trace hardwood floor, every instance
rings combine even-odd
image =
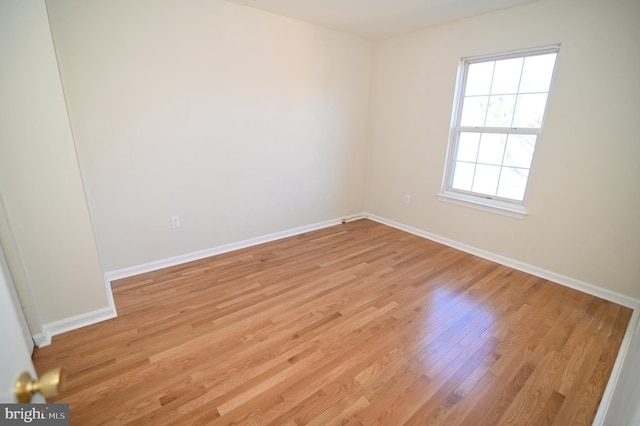
[[[39,374],[61,365],[68,371],[68,390],[52,402],[69,403],[71,425],[116,424],[249,424],[480,425],[523,424],[586,425],[592,422],[631,315],[629,309],[368,220],[361,220],[167,269],[113,282],[118,318],[55,337],[51,346],[35,350],[34,359]]]

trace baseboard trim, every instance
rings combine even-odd
[[[217,255],[270,242],[289,237],[341,224],[342,220],[351,221],[365,218],[364,214],[360,213],[304,226],[294,228],[253,238],[193,252],[143,264],[107,272],[106,277],[109,282],[120,279],[179,265]]]
[[[107,298],[108,306],[100,309],[71,317],[43,325],[41,332],[32,336],[36,347],[44,347],[50,345],[53,336],[84,327],[100,322],[117,317],[117,312],[110,283],[105,274],[104,279],[105,290]]]
[[[594,419],[592,426],[601,426],[605,424],[606,417],[613,399],[615,389],[617,388],[627,356],[631,348],[631,344],[638,325],[640,324],[640,309],[635,309],[629,322],[628,327],[622,341],[606,387]]]
[[[117,312],[111,286],[111,281],[178,265],[216,255],[241,249],[324,228],[337,225],[345,221],[351,221],[365,218],[365,214],[361,213],[316,223],[311,225],[298,227],[283,231],[224,245],[148,263],[136,266],[108,272],[104,274],[105,289],[108,303],[107,307],[43,325],[41,332],[32,336],[36,347],[44,347],[50,345],[53,336],[74,330],[103,321],[117,317]]]
[[[364,215],[369,219],[454,248],[468,253],[545,279],[574,289],[621,305],[632,309],[636,309],[640,307],[640,300],[591,284],[529,264],[471,246],[434,234],[388,219],[372,214],[367,214]]]
[[[34,336],[34,341],[38,347],[48,346],[51,342],[53,336],[78,329],[90,325],[116,317],[117,313],[113,307],[106,307],[97,310],[50,323],[44,324],[41,333]]]
[[[48,346],[51,342],[51,336],[47,336],[44,332],[42,332],[32,336],[35,346],[40,348],[41,347]]]
[[[317,223],[223,245],[126,268],[107,272],[105,278],[110,306],[115,311],[110,285],[112,281],[162,269],[261,244],[340,224],[343,219],[350,221],[366,218],[445,245],[474,255],[545,279],[624,306],[633,309],[640,308],[640,300],[591,284],[529,264],[484,250],[382,217],[367,212],[330,220]]]

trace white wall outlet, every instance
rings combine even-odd
[[[178,216],[171,216],[170,219],[171,223],[171,227],[175,229],[175,228],[179,228],[181,226],[180,217]]]
[[[404,196],[404,201],[403,199],[404,204],[410,204],[411,200],[411,195],[408,194]]]

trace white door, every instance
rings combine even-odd
[[[14,390],[15,383],[21,372],[27,371],[33,378],[37,377],[31,358],[33,343],[28,332],[22,311],[17,303],[17,298],[4,255],[0,246],[0,346],[0,403],[15,403]],[[41,395],[35,395],[31,402],[36,403],[45,402]],[[26,332],[28,340],[24,337]]]

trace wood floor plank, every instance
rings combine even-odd
[[[71,425],[229,425],[301,425],[305,424],[402,425],[590,424],[594,417],[631,316],[632,310],[369,220],[360,220],[112,282],[119,317],[55,337],[51,345],[34,351],[34,362],[39,373],[60,366],[68,371],[68,390],[50,402],[69,403]]]

